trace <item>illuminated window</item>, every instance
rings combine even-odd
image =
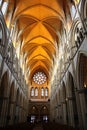
[[[38,72],[34,74],[33,79],[35,83],[40,84],[44,84],[42,83],[46,82],[46,75],[42,72]]]
[[[80,0],[74,0],[75,5],[79,4]]]
[[[47,121],[48,120],[48,116],[46,115],[44,116],[43,117],[43,121]]]
[[[3,14],[4,16],[7,10],[8,4],[8,3],[9,2],[4,2],[2,6],[2,10],[1,8]]]
[[[72,20],[74,18],[76,10],[74,5],[72,5],[72,7],[70,9]]]
[[[35,116],[32,115],[31,118],[31,123],[34,123],[35,119]]]
[[[31,92],[31,96],[34,96],[34,88],[32,86]]]
[[[0,7],[2,4],[2,0],[0,0]]]
[[[38,88],[35,88],[35,96],[38,96]]]
[[[2,35],[2,28],[0,24],[0,41],[1,43]]]
[[[45,96],[48,96],[48,88],[46,88],[45,91]]]
[[[41,96],[44,96],[44,88],[41,88]]]

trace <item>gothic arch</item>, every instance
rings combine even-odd
[[[87,80],[87,72],[86,74],[87,70],[87,54],[85,52],[81,53],[83,52],[79,53],[78,58],[78,59],[77,63],[78,61],[77,65],[78,63],[77,70],[77,77],[78,85],[78,89],[80,89],[85,87],[87,86],[83,86],[86,84]],[[85,64],[84,65],[84,63],[85,63]]]
[[[74,83],[74,79],[72,75],[70,72],[68,73],[68,95],[67,95],[68,97],[67,97],[67,101],[69,106],[71,101],[71,106],[70,107],[72,107],[72,108],[69,108],[69,111],[71,112],[72,115],[72,119],[71,119],[70,123],[72,122],[73,125],[74,127],[77,127],[78,124],[78,113],[77,113],[77,105],[76,105],[77,103],[76,103],[76,95],[75,92],[76,92],[75,83]],[[72,112],[71,111],[72,111]],[[69,114],[69,113],[68,114]],[[70,116],[70,115],[69,116]]]
[[[8,96],[9,88],[8,90],[9,84],[9,75],[7,70],[3,75],[1,79],[0,90],[0,96],[6,96],[4,97]]]
[[[82,19],[86,19],[87,17],[87,0],[82,0],[82,5],[81,3],[82,7],[81,5],[81,11],[82,13],[81,12],[82,16],[81,14],[82,18]]]
[[[9,98],[10,96],[10,100],[13,101],[15,98],[15,85],[14,80],[11,84]]]
[[[48,115],[49,112],[47,106],[42,106],[40,110],[40,113],[43,115]]]
[[[77,50],[77,47],[78,49],[81,44],[84,38],[83,29],[82,23],[81,22],[78,17],[73,21],[73,24],[72,25],[70,37],[71,45],[72,54],[74,55],[76,50]]]
[[[3,100],[0,100],[0,115],[3,108],[2,104],[3,105],[4,98],[7,98],[8,96],[8,90],[9,78],[7,70],[3,75],[1,79],[0,90],[0,98]]]
[[[7,30],[5,22],[2,14],[0,10],[0,30],[2,30],[2,37],[0,38],[1,42],[1,46],[2,45],[6,46],[7,44],[6,45],[7,37],[7,31],[5,30]]]
[[[37,115],[39,115],[39,111],[37,107],[37,105],[36,107],[35,105],[31,107],[31,115],[39,116]]]
[[[1,98],[0,103],[0,118],[3,119],[3,115],[4,116],[6,117],[5,120],[6,122],[7,115],[6,110],[7,112],[8,107],[8,103],[7,105],[9,94],[9,74],[7,70],[3,75],[1,79],[0,90],[0,100]],[[2,112],[3,110],[4,108],[4,112]],[[6,115],[4,115],[4,114],[5,114]]]
[[[68,72],[68,73],[67,77],[68,75],[67,83],[67,96],[71,97],[70,96],[72,97],[73,96],[73,92],[75,92],[75,91],[74,78],[73,77],[71,73],[72,72]]]
[[[47,121],[49,117],[49,111],[46,105],[45,105],[41,107],[40,112],[40,117],[42,121]]]
[[[77,89],[79,100],[79,110],[80,108],[79,112],[80,110],[80,114],[82,117],[81,116],[82,120],[83,121],[79,121],[81,122],[81,127],[86,127],[86,123],[87,123],[86,117],[87,103],[87,53],[81,51],[80,53],[79,51],[77,62],[77,66],[78,64],[77,69]]]

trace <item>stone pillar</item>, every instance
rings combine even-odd
[[[67,124],[67,116],[66,118],[67,114],[66,102],[62,102],[63,114],[62,112],[63,116],[63,123],[66,124]]]
[[[16,109],[15,116],[15,124],[18,124],[19,122],[19,105],[16,105]]]
[[[20,106],[19,111],[19,123],[23,122],[22,121],[22,106]]]
[[[7,114],[8,104],[8,98],[6,97],[4,97],[0,100],[3,100],[1,113],[0,120],[0,126],[3,127],[6,125],[7,118]]]
[[[73,104],[73,98],[72,97],[68,97],[67,102],[68,107],[67,105],[68,109],[68,113],[69,121],[69,125],[74,127],[75,125],[74,121],[74,117]]]
[[[9,107],[10,110],[7,111],[9,111],[8,116],[7,125],[13,125],[14,115],[14,110],[15,102],[13,101],[11,101],[9,105],[10,105],[10,109]]]
[[[22,106],[22,122],[24,122],[25,121],[24,116],[24,108]]]

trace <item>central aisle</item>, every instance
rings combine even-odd
[[[34,128],[32,129],[35,130],[43,130],[43,128],[42,124],[36,124]]]

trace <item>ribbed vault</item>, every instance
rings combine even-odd
[[[49,78],[51,73],[54,66],[54,60],[56,59],[58,48],[59,40],[60,42],[59,33],[61,36],[62,29],[65,23],[65,13],[67,4],[67,0],[26,0],[17,0],[16,3],[16,9],[14,14],[13,21],[17,25],[18,29],[18,40],[19,38],[22,40],[21,51],[25,56],[25,60],[27,68],[28,69],[29,67],[29,78],[31,78],[36,71],[41,70],[45,73],[49,80]]]

